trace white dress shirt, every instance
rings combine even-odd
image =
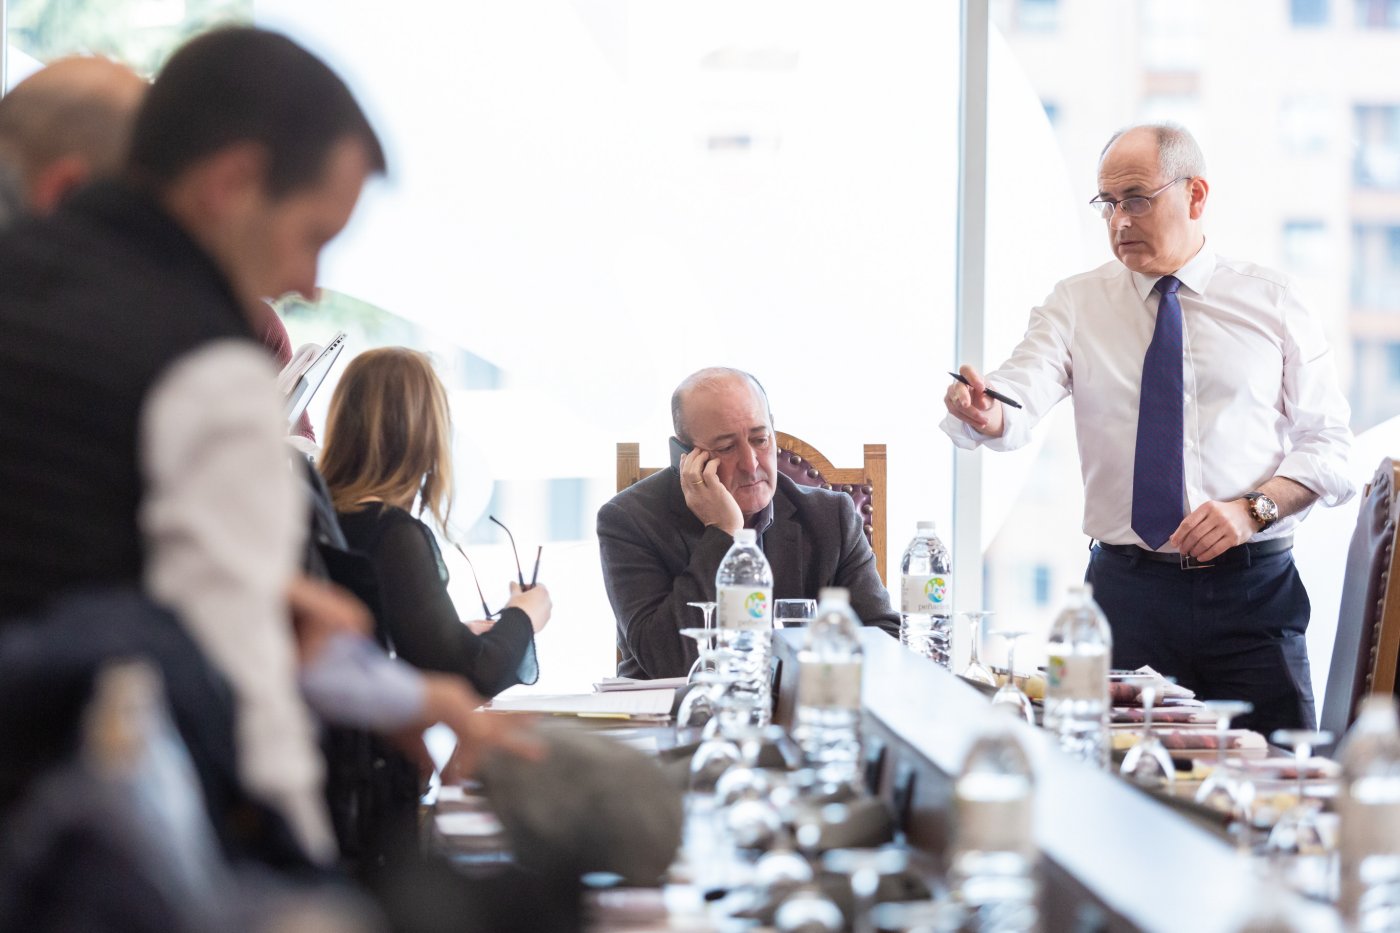
[[[1262,267],[1217,256],[1206,245],[1177,273],[1183,321],[1185,515],[1209,500],[1235,500],[1275,476],[1290,478],[1316,493],[1325,506],[1341,505],[1355,493],[1346,471],[1350,446],[1349,407],[1339,388],[1330,348],[1318,320],[1300,303],[1286,276]],[[1022,411],[1004,405],[1005,429],[1000,438],[987,437],[949,415],[941,425],[958,447],[1010,450],[1026,445],[1036,424],[1061,400],[1073,393],[1077,438],[1085,489],[1084,533],[1105,543],[1146,545],[1131,528],[1133,472],[1143,357],[1153,335],[1160,296],[1152,290],[1158,278],[1133,272],[1116,261],[1059,283],[1043,305],[1033,309],[1025,337],[1005,364],[985,376],[986,384],[1022,402]],[[1263,540],[1292,534],[1307,510],[1282,519],[1252,539]]]
[[[323,793],[323,765],[313,721],[299,693],[296,651],[286,594],[304,547],[307,507],[298,484],[288,468],[281,405],[268,355],[250,342],[228,340],[209,343],[174,362],[152,387],[142,410],[140,458],[145,485],[139,516],[146,554],[146,583],[149,594],[175,611],[203,651],[228,680],[234,692],[240,775],[249,790],[282,813],[309,854],[328,862],[337,852]]]

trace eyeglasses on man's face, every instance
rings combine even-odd
[[[1116,200],[1102,197],[1097,197],[1089,202],[1089,206],[1107,220],[1111,219],[1116,208],[1131,217],[1146,215],[1152,209],[1152,200],[1177,183],[1182,181],[1189,180],[1190,176],[1181,176],[1169,182],[1150,194]]]

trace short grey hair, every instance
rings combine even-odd
[[[1100,165],[1113,144],[1126,134],[1136,130],[1148,130],[1155,134],[1158,154],[1159,166],[1164,178],[1203,177],[1206,173],[1206,165],[1202,151],[1191,133],[1183,125],[1165,121],[1161,122],[1137,124],[1122,128],[1113,134],[1103,148],[1099,159]]]
[[[678,439],[688,444],[693,442],[684,423],[683,412],[685,398],[695,389],[741,379],[746,380],[756,389],[763,402],[770,427],[773,423],[771,407],[764,386],[751,374],[742,370],[726,367],[709,367],[693,373],[680,383],[674,391],[671,398],[671,411],[673,423],[673,433]]]

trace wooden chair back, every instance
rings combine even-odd
[[[875,554],[878,572],[882,581],[886,583],[886,447],[882,444],[865,444],[862,465],[853,467],[837,467],[814,447],[801,439],[783,432],[776,432],[778,447],[778,470],[801,485],[833,489],[851,496],[862,521],[864,530]],[[658,472],[662,467],[641,467],[638,443],[618,443],[617,448],[617,490],[621,491],[639,480]]]

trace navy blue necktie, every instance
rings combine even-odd
[[[1184,518],[1183,424],[1184,417],[1183,380],[1182,317],[1177,291],[1181,282],[1169,274],[1158,280],[1154,287],[1161,294],[1153,337],[1144,358],[1135,454],[1132,511],[1132,528],[1148,546],[1155,550],[1162,546]]]

